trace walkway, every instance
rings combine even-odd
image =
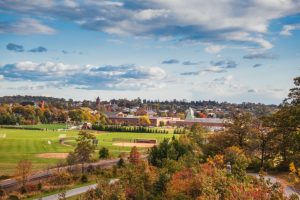
[[[299,195],[298,196],[300,199],[300,195],[296,190],[295,191],[292,187],[288,186],[281,184],[282,183],[275,177],[270,175],[266,175],[264,176],[265,180],[270,180],[270,181],[272,184],[277,183],[279,183],[282,185],[284,194],[287,196],[289,196],[293,194]],[[255,173],[247,173],[250,175],[254,176],[258,178],[259,176],[259,174]]]
[[[66,198],[74,196],[79,195],[86,192],[91,189],[95,189],[97,186],[97,184],[93,184],[91,185],[85,186],[69,190],[66,191]],[[59,198],[59,194],[56,194],[48,196],[40,198],[38,199],[40,200],[58,200]]]

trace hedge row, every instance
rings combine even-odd
[[[30,130],[45,130],[47,129],[41,128],[31,127],[17,126],[2,125],[0,125],[0,128],[11,129],[15,129]]]
[[[92,129],[95,130],[101,131],[116,132],[126,132],[143,133],[168,133],[168,131],[166,130],[162,130],[156,129],[140,126],[131,127],[116,125],[98,125],[94,124],[93,126],[92,124]]]

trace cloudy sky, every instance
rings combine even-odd
[[[0,95],[42,95],[78,99],[94,99],[99,95],[101,99],[122,98],[172,99],[203,100],[213,100],[235,102],[250,102],[279,103],[286,97],[289,88],[293,86],[293,78],[300,75],[300,0],[133,0],[117,0],[113,1],[95,0],[0,0]]]

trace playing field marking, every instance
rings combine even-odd
[[[0,134],[0,138],[6,138],[6,134]]]
[[[36,157],[41,158],[52,158],[65,159],[68,155],[68,153],[44,153],[40,154],[37,154]]]

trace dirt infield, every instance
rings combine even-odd
[[[151,143],[139,143],[123,142],[116,142],[112,144],[112,145],[116,146],[131,147],[135,146],[138,147],[149,147],[147,148],[155,146],[157,144]]]
[[[65,159],[68,155],[68,153],[44,153],[36,155],[36,157],[43,158],[50,158]]]

